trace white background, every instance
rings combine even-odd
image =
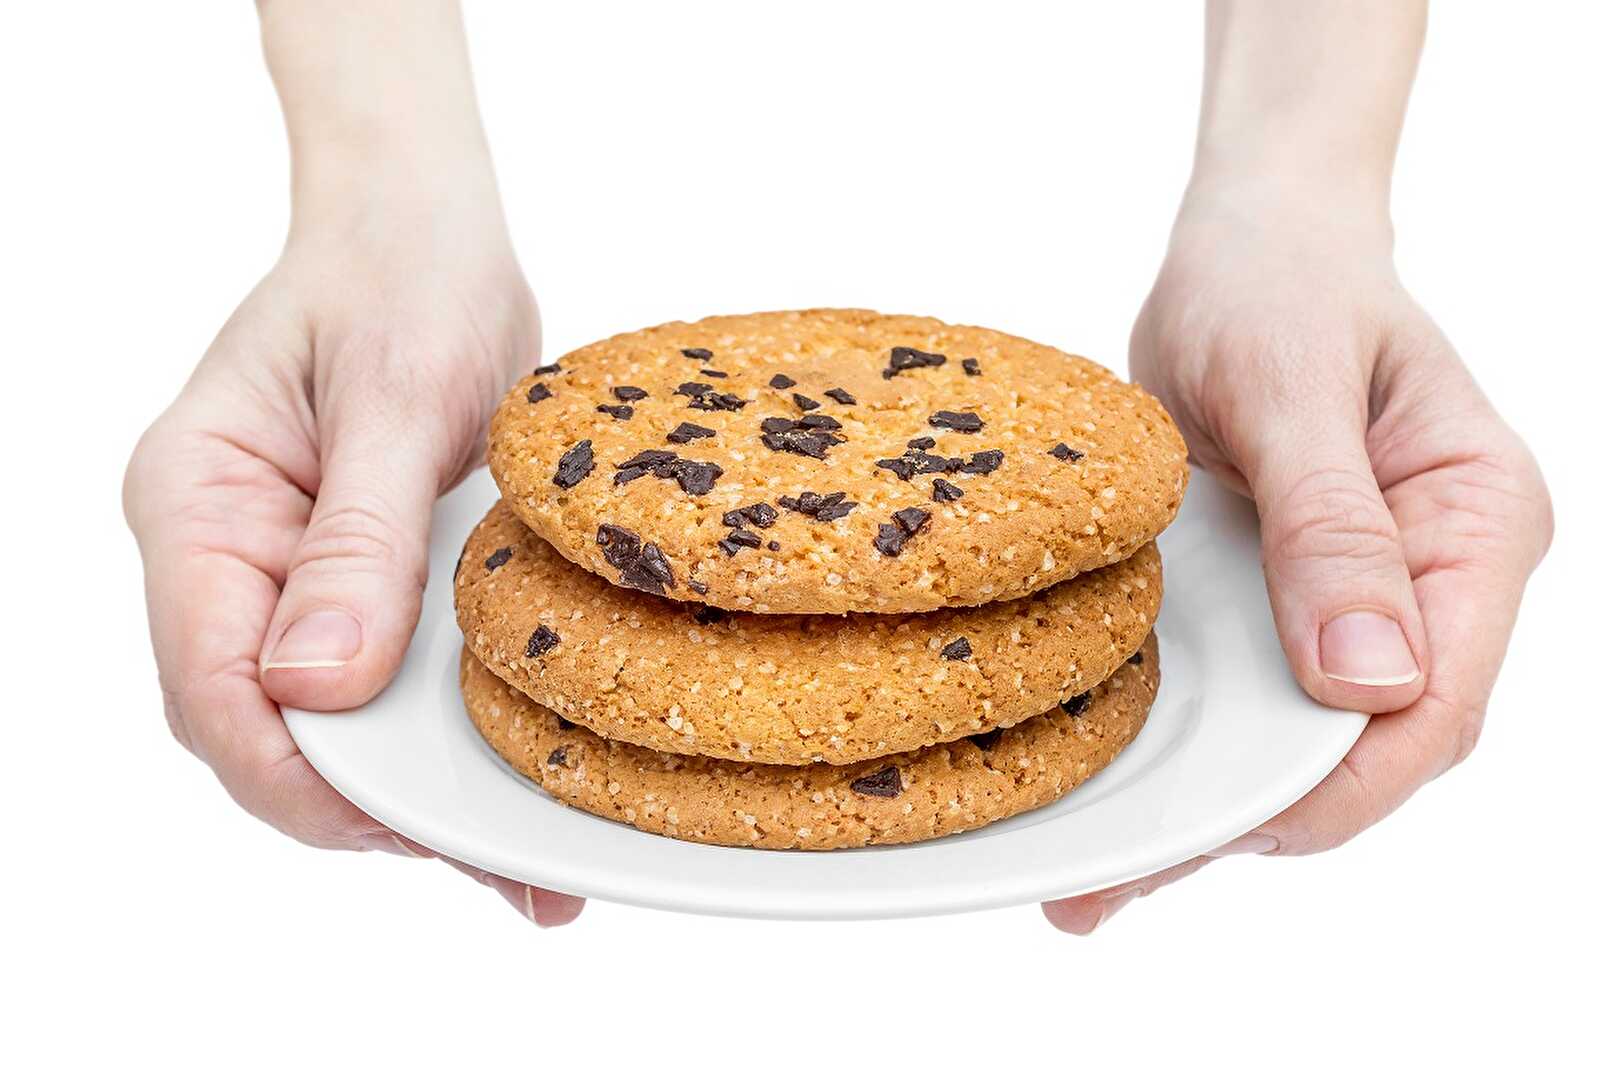
[[[276,256],[286,220],[286,155],[248,3],[16,5],[0,16],[4,288],[5,638],[9,678],[0,791],[10,878],[3,902],[0,1059],[32,1060],[25,1074],[152,1063],[166,1075],[373,1070],[384,1076],[515,1066],[524,1073],[855,1075],[1207,1070],[1241,1062],[1249,1075],[1529,1065],[1567,1076],[1615,1066],[1619,948],[1616,658],[1620,243],[1618,13],[1612,8],[1452,3],[1438,5],[1400,159],[1395,205],[1401,271],[1541,458],[1556,500],[1558,541],[1531,586],[1481,746],[1470,760],[1351,846],[1306,860],[1231,859],[1126,910],[1092,939],[1062,937],[1032,908],[888,924],[766,924],[681,916],[596,903],[569,929],[537,932],[490,894],[437,864],[302,849],[242,813],[165,732],[146,635],[137,557],[119,516],[120,469],[139,431],[171,398],[220,322]],[[548,357],[620,329],[722,311],[848,303],[996,326],[1124,366],[1127,330],[1156,266],[1187,167],[1198,95],[1201,14],[1195,4],[474,4],[468,17],[481,93],[516,243],[544,308]]]

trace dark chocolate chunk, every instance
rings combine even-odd
[[[728,372],[711,369],[700,369],[700,374],[707,377],[714,378],[728,378]]]
[[[748,402],[730,393],[717,394],[712,391],[708,391],[702,394],[695,396],[690,400],[689,407],[707,411],[736,411],[743,408]]]
[[[932,492],[931,497],[933,501],[945,503],[955,501],[963,495],[963,490],[943,479],[937,478],[932,481]]]
[[[810,412],[821,408],[820,403],[814,399],[797,392],[792,395],[792,399],[797,406],[802,410],[806,412]]]
[[[984,751],[993,749],[1002,737],[1004,729],[1000,728],[994,728],[992,730],[967,736],[972,743]]]
[[[843,388],[836,387],[825,391],[825,395],[839,403],[845,405],[856,405],[856,398]]]
[[[978,359],[974,358],[966,358],[961,361],[963,370],[967,375],[974,376],[980,376],[981,370]]]
[[[770,434],[782,434],[796,429],[796,422],[790,418],[776,417],[769,417],[761,421],[760,427],[763,432]]]
[[[828,431],[841,429],[842,425],[835,417],[823,414],[811,414],[803,416],[796,421],[796,426],[801,429],[810,430],[824,430]]]
[[[932,437],[924,436],[909,440],[906,446],[910,449],[925,450],[933,449],[936,444],[936,440]]]
[[[707,361],[713,358],[713,351],[703,348],[685,348],[681,350],[683,355],[687,358],[702,361]]]
[[[684,444],[698,439],[712,437],[716,434],[716,430],[683,421],[665,437],[669,443]]]
[[[908,508],[891,514],[894,524],[886,523],[879,526],[873,545],[883,554],[892,557],[899,556],[906,541],[922,530],[926,525],[930,517],[929,511],[919,508]]]
[[[929,521],[931,514],[928,510],[917,507],[908,507],[892,514],[892,518],[900,528],[910,536],[915,535],[923,529]]]
[[[1084,451],[1072,448],[1063,442],[1059,442],[1048,453],[1060,460],[1070,462],[1080,460],[1086,456]]]
[[[823,430],[794,430],[780,433],[768,432],[761,436],[762,442],[770,449],[798,454],[820,460],[824,459],[827,450],[844,440]]]
[[[781,546],[778,541],[768,541],[767,548],[771,551],[776,552],[780,550]]]
[[[915,473],[925,474],[938,472],[955,473],[964,468],[965,462],[958,457],[947,458],[920,451],[910,451],[906,456],[913,462]]]
[[[714,463],[682,459],[673,451],[649,449],[643,451],[616,466],[621,470],[614,477],[615,484],[627,483],[649,472],[661,479],[675,478],[683,491],[689,494],[706,494],[713,488],[715,481],[724,471]]]
[[[537,382],[531,386],[527,394],[528,401],[533,404],[551,397],[551,392],[544,383]]]
[[[902,779],[898,768],[892,764],[873,774],[859,778],[851,782],[851,790],[860,795],[889,798],[897,797],[902,792]]]
[[[972,454],[967,463],[962,464],[961,471],[965,473],[977,475],[986,475],[996,470],[1003,463],[1004,455],[1001,450],[994,449],[985,451],[979,451]]]
[[[611,393],[618,400],[624,402],[630,402],[647,398],[648,392],[639,387],[633,386],[617,386],[612,388]]]
[[[962,636],[944,646],[940,654],[943,659],[959,661],[968,660],[972,654],[972,648],[967,638]]]
[[[684,492],[691,495],[705,495],[712,490],[716,480],[724,472],[720,466],[712,462],[694,461],[679,458],[675,466],[675,477],[679,485]]]
[[[526,658],[535,658],[557,646],[562,639],[546,625],[538,625],[528,640],[524,653]]]
[[[742,527],[746,522],[762,528],[772,527],[777,518],[777,511],[769,504],[763,502],[733,509],[723,514],[722,520],[725,525],[732,528]]]
[[[903,480],[909,480],[915,475],[941,472],[954,473],[965,467],[965,462],[959,458],[948,458],[927,453],[922,449],[913,447],[898,458],[879,459],[875,464],[880,468],[892,471]]]
[[[917,473],[915,462],[905,457],[900,458],[888,458],[878,459],[875,463],[878,468],[885,469],[892,471],[902,480],[909,480]]]
[[[882,376],[888,379],[905,370],[924,367],[938,367],[946,363],[946,355],[927,353],[916,349],[898,346],[891,349],[888,367],[882,371]]]
[[[568,489],[576,485],[592,471],[595,466],[591,439],[586,439],[579,442],[561,456],[552,482],[561,488]]]
[[[1131,655],[1127,660],[1127,663],[1135,665],[1141,665],[1143,662],[1143,654],[1141,650]]]
[[[710,384],[687,381],[678,385],[675,392],[685,396],[696,397],[714,390]]]
[[[640,554],[642,542],[640,536],[630,530],[614,525],[605,523],[600,525],[596,534],[596,543],[604,549],[604,556],[611,566],[623,571],[635,563]]]
[[[724,621],[729,618],[729,613],[725,610],[707,605],[699,605],[694,612],[695,620],[701,625],[710,625]]]
[[[616,468],[623,469],[668,465],[680,460],[675,452],[657,449],[647,449],[639,452],[630,459],[616,464]]]
[[[660,548],[653,541],[643,545],[640,555],[628,567],[622,568],[622,584],[645,591],[663,594],[665,586],[674,585],[674,575],[668,562]]]
[[[761,536],[746,529],[739,528],[734,530],[719,542],[719,546],[730,557],[736,554],[739,549],[746,547],[757,549],[761,547],[763,542]]]
[[[1061,703],[1061,708],[1069,715],[1073,717],[1079,716],[1088,710],[1091,704],[1092,695],[1091,690],[1084,690],[1083,692]]]
[[[833,521],[850,513],[858,505],[854,502],[845,500],[845,492],[841,491],[821,495],[808,491],[802,491],[798,497],[781,496],[778,501],[779,505],[806,515],[823,522]]]
[[[707,585],[695,579],[690,578],[688,584],[689,588],[699,595],[706,595],[709,590]]]
[[[613,405],[601,404],[596,407],[596,411],[608,414],[617,420],[623,421],[631,418],[634,412],[633,406],[627,405]]]
[[[879,527],[875,538],[873,542],[875,547],[883,555],[895,557],[901,554],[903,544],[907,538],[901,530],[891,523],[883,523]]]
[[[772,388],[781,390],[790,388],[798,384],[795,380],[784,374],[778,373],[773,376],[769,383]]]
[[[567,764],[567,748],[561,746],[552,750],[545,762],[549,766],[563,766]]]
[[[493,571],[504,565],[512,556],[512,547],[503,547],[492,553],[485,561],[486,570]]]
[[[556,363],[542,365],[535,368],[533,374],[537,376],[558,374],[561,370],[560,364]]]
[[[973,412],[959,412],[943,410],[931,414],[928,419],[930,425],[965,433],[979,432],[983,426],[981,418]]]
[[[672,475],[678,457],[674,452],[659,450],[645,450],[616,466],[619,471],[614,475],[613,484],[618,485],[630,482],[650,472],[666,478]]]

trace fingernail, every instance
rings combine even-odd
[[[314,669],[342,667],[359,652],[361,644],[361,628],[353,616],[340,610],[328,609],[311,612],[297,619],[285,632],[263,669]]]
[[[1364,686],[1379,687],[1404,685],[1414,680],[1420,672],[1402,629],[1390,616],[1377,611],[1356,610],[1342,613],[1329,621],[1321,630],[1320,651],[1321,669],[1328,678]]]
[[[1212,850],[1208,854],[1213,857],[1247,854],[1264,854],[1278,850],[1279,843],[1277,838],[1257,833],[1247,833]]]

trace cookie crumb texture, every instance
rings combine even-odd
[[[561,357],[559,370],[526,377],[505,397],[491,425],[489,464],[503,495],[523,520],[573,561],[618,584],[630,584],[596,541],[601,526],[614,525],[657,547],[674,572],[661,594],[733,610],[782,613],[915,612],[1023,597],[1087,570],[1121,561],[1167,527],[1188,484],[1185,444],[1167,413],[1151,395],[1088,360],[999,332],[915,317],[830,309],[716,317],[618,335]],[[739,506],[799,499],[804,492],[856,503],[841,517],[784,514],[757,548],[730,541],[723,515]],[[677,444],[688,463],[708,463],[720,470],[711,484],[682,484],[680,469],[627,471],[619,464]],[[917,535],[896,536],[895,513],[929,506],[930,518]],[[647,395],[609,415],[623,387],[643,388]],[[962,493],[943,502],[938,478]],[[589,440],[593,467],[579,474]],[[693,437],[694,425],[715,434]]]
[[[582,728],[565,726],[556,715],[509,686],[465,650],[462,657],[462,687],[469,714],[481,734],[504,760],[561,802],[644,831],[704,843],[774,849],[825,850],[918,841],[963,832],[1055,801],[1101,770],[1139,733],[1160,683],[1154,636],[1146,641],[1142,664],[1124,665],[1093,691],[1088,708],[1075,716],[1057,708],[1001,732],[997,738],[975,737],[871,761],[840,765],[778,766],[749,764],[664,753],[605,739]]]
[[[1141,647],[1158,612],[1162,593],[1160,559],[1153,541],[1125,560],[1017,600],[927,613],[786,616],[733,613],[616,587],[568,562],[499,502],[473,531],[455,577],[456,616],[469,645],[484,664],[539,703],[609,738],[664,751],[778,765],[857,761],[952,740],[1024,721],[1097,684]],[[759,504],[745,507],[743,520],[771,535],[796,515]]]

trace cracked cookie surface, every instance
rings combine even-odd
[[[781,613],[914,612],[1020,597],[1130,555],[1172,521],[1187,485],[1186,447],[1167,413],[1147,392],[1085,359],[999,332],[915,317],[830,309],[716,317],[622,334],[572,352],[513,387],[492,419],[490,469],[514,512],[569,559],[621,585],[732,610]],[[740,520],[738,510],[763,506],[772,520]]]
[[[821,850],[918,841],[965,831],[1050,803],[1066,794],[1111,762],[1142,728],[1159,685],[1158,652],[1153,634],[1134,663],[1126,663],[1076,705],[1057,708],[1007,729],[866,762],[801,766],[759,765],[664,753],[606,739],[564,721],[504,682],[464,649],[461,668],[464,701],[477,730],[505,761],[563,803],[655,834],[713,844],[780,849]]]
[[[531,698],[604,736],[664,751],[762,763],[850,762],[951,740],[1026,720],[1097,684],[1140,648],[1159,610],[1162,586],[1159,553],[1152,541],[1124,560],[1018,600],[911,615],[767,615],[732,613],[619,588],[574,566],[528,529],[505,503],[497,503],[472,532],[457,568],[455,590],[458,624],[481,661]]]

